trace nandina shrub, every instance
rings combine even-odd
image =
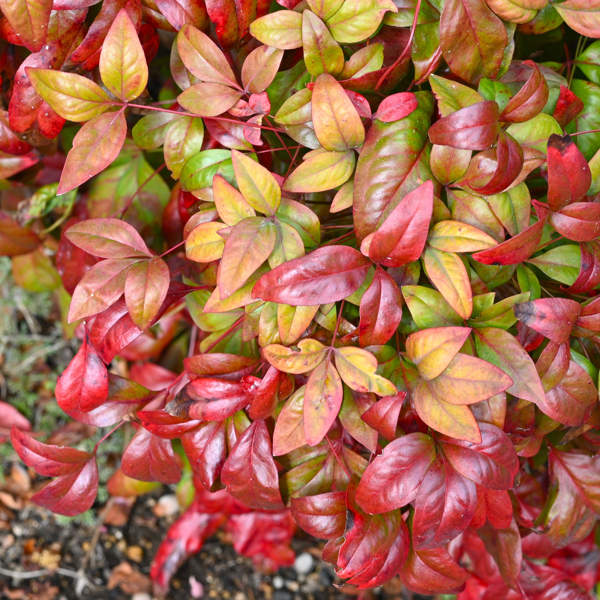
[[[460,599],[588,599],[598,574],[597,523],[600,506],[599,409],[596,383],[600,361],[600,40],[600,9],[594,0],[494,0],[243,0],[90,0],[0,0],[2,102],[0,145],[1,202],[0,251],[11,257],[16,281],[29,290],[57,290],[67,333],[82,340],[79,350],[57,382],[56,400],[67,416],[99,429],[93,452],[42,443],[12,406],[1,407],[15,449],[25,463],[50,480],[32,499],[55,512],[71,516],[94,506],[98,482],[96,460],[104,439],[120,426],[129,430],[128,443],[107,488],[115,495],[139,495],[151,481],[176,485],[189,506],[167,535],[153,563],[152,578],[164,592],[177,566],[221,526],[231,532],[236,549],[269,570],[294,561],[289,544],[296,526],[325,542],[323,554],[347,583],[366,589],[398,576],[407,588],[423,593],[458,593]]]

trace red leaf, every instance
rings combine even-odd
[[[0,254],[6,256],[14,256],[29,253],[36,249],[40,243],[38,236],[32,230],[20,226],[16,221],[3,211],[0,211]]]
[[[575,202],[564,207],[558,212],[552,213],[550,220],[556,231],[568,239],[580,242],[592,241],[600,235],[600,204],[589,202]]]
[[[557,211],[570,203],[579,201],[587,192],[591,184],[591,174],[589,166],[584,156],[572,140],[569,135],[561,136],[552,133],[548,141],[547,159],[548,177],[548,202],[552,210]]]
[[[371,264],[369,260],[354,249],[346,246],[331,245],[320,248],[305,256],[291,260],[262,275],[252,290],[252,297],[269,301],[289,304],[293,306],[303,306],[323,304],[340,300],[350,295],[360,287]]]
[[[28,153],[33,148],[26,142],[21,140],[11,129],[8,122],[8,114],[6,111],[0,110],[0,151],[12,155],[23,155]]]
[[[222,421],[236,412],[246,407],[250,401],[250,397],[245,394],[238,396],[233,396],[208,402],[204,401],[197,402],[190,407],[189,412],[190,418],[202,421]]]
[[[211,514],[202,511],[202,507],[195,501],[186,511],[169,529],[165,538],[159,547],[151,565],[150,574],[153,581],[159,588],[166,592],[171,578],[175,573],[180,565],[191,555],[199,551],[207,538],[211,536],[225,520],[225,516],[219,513]]]
[[[533,301],[519,304],[514,307],[515,316],[526,325],[558,344],[568,341],[573,327],[581,311],[581,307],[578,302],[564,298],[542,298]]]
[[[144,410],[136,413],[142,425],[146,430],[159,437],[170,439],[178,438],[190,431],[197,428],[201,425],[201,421],[171,415],[163,410]]]
[[[475,513],[477,502],[477,491],[474,483],[458,474],[448,465],[440,461],[436,461],[430,467],[418,491],[414,504],[415,509],[412,528],[413,544],[416,549],[432,548],[443,545],[453,539],[467,528]]]
[[[547,83],[538,66],[532,60],[526,60],[521,64],[529,66],[530,74],[527,80],[518,92],[509,100],[500,116],[500,120],[511,122],[524,122],[536,116],[544,107],[548,99],[549,92]]]
[[[355,514],[354,525],[346,535],[339,552],[337,563],[337,575],[342,578],[347,578],[347,582],[360,588],[374,587],[387,581],[397,574],[398,570],[405,560],[408,553],[409,543],[408,530],[399,510],[385,515],[374,515],[364,517],[360,514]]]
[[[477,261],[487,265],[501,265],[518,264],[524,261],[534,253],[541,239],[544,226],[546,219],[542,217],[541,219],[511,238],[491,248],[472,254],[472,258]]]
[[[74,220],[70,220],[65,225],[61,235],[55,259],[56,267],[66,291],[72,295],[75,288],[83,276],[97,261],[95,257],[71,243],[67,237],[65,231],[71,225],[78,221]]]
[[[58,187],[57,193],[62,194],[71,191],[102,171],[113,162],[120,152],[127,134],[127,123],[125,117],[124,108],[116,112],[108,112],[101,114],[86,122],[78,131],[73,141],[73,145],[67,156]]]
[[[387,266],[397,267],[418,259],[421,255],[426,241],[433,208],[433,185],[431,181],[427,181],[406,195],[388,216],[379,228],[374,232],[365,237],[361,245],[361,251],[375,261]]]
[[[263,419],[271,416],[276,407],[279,400],[286,397],[293,389],[292,384],[289,378],[271,365],[256,388],[251,393],[252,398],[248,413],[252,420]]]
[[[20,430],[30,431],[31,427],[29,421],[13,406],[5,402],[0,401],[0,443],[3,443],[8,437],[13,426]]]
[[[584,109],[584,105],[580,98],[573,93],[569,88],[561,84],[559,95],[553,114],[553,116],[558,122],[563,129]]]
[[[517,178],[521,172],[523,165],[523,152],[519,143],[507,133],[501,130],[499,136],[495,153],[496,167],[490,178],[485,185],[481,186],[473,185],[468,186],[479,194],[486,195],[497,194],[510,186]],[[465,177],[466,182],[469,180],[470,168]],[[481,165],[475,161],[478,170],[481,171]],[[475,176],[480,175],[476,171]]]
[[[346,492],[338,491],[291,499],[291,510],[295,521],[306,532],[315,537],[325,539],[334,539],[343,535],[346,524]]]
[[[124,286],[124,295],[126,305],[134,323],[141,329],[145,329],[154,322],[167,295],[170,282],[170,271],[165,261],[157,256],[149,260],[139,262],[132,266],[128,271]]]
[[[249,507],[264,510],[278,510],[283,508],[278,482],[278,474],[272,454],[271,440],[265,422],[261,420],[252,423],[240,437],[230,453],[222,469],[221,480],[227,487],[230,493]]]
[[[483,101],[460,109],[439,120],[429,128],[429,139],[434,144],[447,145],[455,148],[477,150],[484,150],[490,147],[496,140],[499,130],[499,114],[498,105],[493,101]]]
[[[177,483],[181,477],[181,470],[179,461],[172,449],[171,441],[156,436],[143,428],[139,428],[125,450],[122,458],[121,469],[127,476],[143,481],[159,481],[166,484]]]
[[[408,588],[418,593],[425,594],[451,593],[458,592],[463,586],[468,574],[449,554],[445,548],[434,548],[420,551],[411,550],[406,561],[402,567],[399,574],[402,581]]]
[[[514,478],[519,468],[519,462],[513,446],[509,438],[504,432],[493,425],[486,423],[479,423],[482,441],[478,444],[461,440],[440,436],[444,454],[454,469],[467,478],[483,486],[494,489],[508,489],[512,487]]]
[[[369,425],[375,429],[389,441],[396,439],[396,431],[399,415],[402,408],[403,402],[406,397],[406,392],[400,392],[392,396],[387,396],[380,399],[362,414],[362,419]]]
[[[11,431],[11,442],[16,452],[25,463],[41,475],[48,477],[55,477],[71,473],[77,470],[90,459],[92,455],[83,451],[68,447],[45,444],[36,440],[21,430],[13,427]]]
[[[184,25],[188,23],[200,29],[204,29],[208,23],[208,17],[204,1],[199,0],[157,0],[156,4],[159,10],[165,17],[171,26],[176,30],[181,29]]]
[[[205,353],[184,359],[184,367],[189,373],[202,376],[207,375],[232,375],[239,372],[242,373],[252,369],[257,362],[256,358],[233,354],[217,353]]]
[[[375,114],[375,118],[384,122],[390,122],[402,119],[412,113],[418,106],[418,102],[413,92],[401,92],[387,96],[381,101]]]
[[[86,335],[80,348],[58,380],[56,386],[55,393],[58,404],[67,412],[74,410],[80,410],[86,412],[98,407],[108,398],[108,373],[105,365],[95,348],[89,343],[89,339]]]
[[[98,474],[95,456],[89,453],[67,447],[44,444],[35,440],[14,426],[11,432],[11,440],[14,448],[24,462],[35,469],[39,474],[56,478],[31,497],[32,501],[56,513],[71,516],[83,512],[91,507],[95,499],[98,485]]]
[[[214,24],[217,36],[222,45],[226,47],[234,44],[246,34],[247,30],[241,32],[238,28],[238,19],[236,15],[236,3],[232,0],[204,0],[210,21]]]
[[[600,246],[596,243],[590,244],[581,244],[581,264],[580,271],[576,280],[567,290],[571,293],[584,293],[588,294],[592,292],[600,282]]]
[[[199,482],[209,491],[217,481],[226,458],[226,448],[225,427],[223,423],[213,422],[207,423],[196,429],[184,434],[181,438],[181,443],[188,458],[194,475],[194,480]]]
[[[435,447],[431,438],[423,433],[412,433],[396,439],[385,447],[382,454],[378,456],[369,464],[362,477],[356,491],[356,500],[363,509],[371,513],[383,513],[403,506],[413,501],[424,477],[436,455]]]

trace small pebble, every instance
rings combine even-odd
[[[298,574],[305,575],[309,573],[313,570],[314,562],[314,558],[308,553],[305,552],[298,555],[295,560],[294,564],[294,568]]]
[[[274,576],[272,582],[273,586],[275,589],[279,589],[283,588],[284,584],[284,580],[279,576]]]
[[[131,600],[152,600],[151,596],[148,594],[143,592],[139,592],[132,595]]]
[[[156,505],[153,510],[154,514],[159,517],[171,516],[177,514],[179,511],[179,503],[175,494],[169,494],[161,497]]]

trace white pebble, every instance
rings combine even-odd
[[[275,576],[272,581],[274,589],[279,589],[283,588],[284,584],[284,582],[283,578],[279,576]]]
[[[304,552],[297,556],[294,563],[294,568],[298,574],[302,574],[305,575],[309,573],[313,570],[314,563],[314,559],[311,554]]]

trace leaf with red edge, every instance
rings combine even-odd
[[[216,422],[210,422],[182,435],[181,443],[188,458],[195,478],[208,490],[212,489],[217,481],[226,458],[226,440],[224,423]]]
[[[345,529],[347,509],[346,504],[346,492],[338,491],[291,499],[291,510],[295,521],[306,532],[315,537],[323,539],[334,539],[343,535]]]
[[[67,412],[74,409],[88,412],[104,403],[108,398],[109,389],[107,368],[96,350],[89,342],[87,333],[78,351],[57,381],[55,393],[58,404]]]
[[[437,377],[445,370],[464,344],[471,333],[471,328],[465,327],[440,327],[436,328],[430,328],[411,334],[406,341],[406,348],[407,356],[417,367],[421,376],[426,379],[433,379]]]
[[[374,397],[370,394],[352,392],[348,387],[344,388],[343,401],[338,417],[342,426],[349,435],[355,440],[364,446],[373,453],[377,452],[378,438],[378,434],[377,430],[368,425],[362,418],[362,413],[366,411],[373,403]]]
[[[245,90],[251,93],[256,94],[263,92],[271,83],[276,75],[283,57],[283,50],[277,49],[263,44],[251,52],[244,61],[241,71],[241,77]]]
[[[530,75],[518,92],[509,100],[500,115],[501,120],[511,122],[524,122],[536,116],[545,107],[549,94],[548,86],[545,79],[536,63],[530,60],[526,60],[522,64],[527,66],[530,70]]]
[[[124,102],[130,101],[138,97],[145,89],[148,79],[148,68],[143,49],[137,34],[135,26],[125,9],[121,9],[115,18],[105,38],[100,55],[99,68],[102,81],[112,94]]]
[[[434,392],[431,381],[421,381],[412,392],[412,401],[416,412],[421,420],[434,430],[456,439],[479,443],[481,439],[478,424],[469,408],[463,405],[451,404]]]
[[[379,400],[363,413],[361,417],[367,424],[378,431],[385,438],[389,441],[396,439],[396,430],[399,416],[403,403],[407,393],[402,391],[394,395],[384,397]]]
[[[153,323],[166,297],[170,281],[170,274],[169,269],[165,261],[157,256],[148,260],[137,262],[128,270],[124,286],[125,301],[130,315],[134,323],[141,329],[145,329]]]
[[[488,151],[480,153],[473,158],[461,182],[479,194],[486,195],[496,194],[504,190],[513,184],[521,174],[524,163],[523,151],[519,143],[509,134],[501,129],[495,151]]]
[[[535,223],[511,238],[489,249],[474,253],[471,258],[486,265],[505,265],[518,264],[524,261],[534,253],[541,240],[543,229],[546,219],[542,218]]]
[[[175,30],[179,30],[187,24],[189,24],[199,29],[204,29],[208,24],[208,16],[205,4],[202,0],[156,0],[156,5],[161,13]]]
[[[427,237],[430,222],[433,210],[433,185],[431,181],[426,181],[404,197],[375,231],[364,238],[361,244],[361,252],[375,261],[387,266],[401,266],[409,262],[416,260],[421,256]]]
[[[570,203],[579,201],[587,192],[591,184],[591,172],[588,164],[584,156],[573,141],[569,135],[561,136],[552,133],[548,141],[547,157],[548,173],[548,203],[551,209],[557,211]]]
[[[495,239],[480,229],[472,225],[460,221],[448,220],[443,220],[436,223],[432,229],[429,237],[428,244],[435,249],[447,252],[472,252],[495,246],[497,243]]]
[[[191,555],[199,551],[204,543],[218,528],[226,519],[225,514],[204,512],[203,508],[199,502],[193,502],[187,510],[170,527],[165,538],[159,547],[151,565],[150,574],[153,581],[157,587],[165,592],[168,590],[170,580],[182,563]],[[217,494],[222,497],[222,492]]]
[[[302,386],[291,395],[287,400],[280,411],[276,421],[273,436],[273,456],[279,456],[288,453],[306,444],[306,440],[304,430],[304,400],[305,386]]]
[[[231,87],[238,87],[235,76],[224,54],[214,42],[204,33],[189,23],[182,27],[177,36],[177,48],[182,61],[192,74],[203,82],[220,84]]]
[[[554,111],[552,115],[556,120],[563,129],[568,124],[584,109],[584,105],[581,99],[577,96],[566,86],[561,84],[559,94]]]
[[[558,212],[551,213],[550,222],[557,232],[568,239],[580,242],[592,241],[600,235],[600,204],[589,202],[575,202],[564,207]]]
[[[98,474],[95,456],[89,453],[63,446],[50,445],[39,442],[14,426],[11,431],[11,439],[14,449],[25,463],[33,468],[42,476],[58,477],[49,483],[32,497],[32,501],[54,512],[70,516],[83,512],[91,507],[96,496],[98,483]]]
[[[252,297],[269,301],[289,304],[293,306],[305,306],[328,303],[343,299],[357,290],[363,282],[371,265],[370,261],[356,250],[346,246],[331,245],[320,248],[305,256],[289,261],[262,275],[252,290]]]
[[[178,458],[173,451],[171,441],[157,436],[140,427],[129,443],[122,456],[121,469],[127,476],[143,481],[159,481],[166,484],[177,483],[181,477],[181,469]]]
[[[569,488],[571,494],[577,495],[583,503],[596,512],[600,512],[600,457],[596,455],[591,455],[576,451],[561,451],[551,448],[549,457],[551,472],[559,480],[559,485]]]
[[[378,366],[377,358],[371,352],[357,347],[345,346],[347,347],[336,348],[334,352],[336,368],[345,384],[353,390],[362,393],[372,392],[380,396],[384,396],[391,395],[397,392],[396,388],[392,382],[376,373]]]
[[[47,69],[27,68],[26,72],[37,93],[62,117],[71,121],[82,122],[95,118],[106,112],[110,107],[111,102],[109,97],[100,86],[91,80],[77,74]]]
[[[409,536],[407,527],[399,510],[382,515],[376,515],[364,516],[359,513],[355,514],[353,527],[345,536],[339,552],[336,572],[339,577],[347,580],[347,582],[360,588],[374,587],[387,581],[397,574],[399,568],[405,560],[409,550]]]
[[[382,269],[378,267],[376,271],[372,282],[362,297],[360,302],[359,341],[361,346],[384,344],[393,336],[402,318],[402,297],[399,289],[394,280]]]
[[[450,555],[447,549],[440,547],[416,551],[412,548],[407,559],[401,568],[399,574],[402,581],[409,589],[422,594],[453,593],[460,591],[469,575]]]
[[[556,343],[560,344],[567,341],[581,311],[581,307],[577,301],[564,298],[542,298],[515,305],[514,310],[516,317],[526,325]]]
[[[510,438],[499,427],[486,423],[479,423],[482,441],[478,443],[448,438],[439,438],[445,457],[456,471],[465,477],[478,484],[493,489],[508,489],[512,487],[519,468],[519,461]]]
[[[52,0],[0,0],[0,9],[17,35],[20,42],[24,45],[32,52],[36,52],[40,50],[45,43],[47,34],[50,15],[52,8]]]
[[[411,433],[396,439],[385,447],[382,454],[378,456],[369,464],[362,477],[356,491],[356,501],[366,511],[372,513],[383,513],[403,506],[414,500],[420,485],[431,464],[435,460],[436,452],[433,440],[427,435],[420,433]]]
[[[208,402],[204,401],[197,402],[191,405],[189,409],[189,414],[190,418],[202,421],[222,421],[248,405],[250,399],[247,393],[239,396],[233,396],[225,398],[212,400]]]
[[[277,510],[283,507],[279,490],[277,469],[272,454],[271,440],[264,421],[260,420],[252,423],[240,437],[230,453],[222,469],[221,480],[231,494],[251,508],[257,508],[263,510]]]
[[[8,437],[13,426],[20,430],[28,431],[31,429],[31,425],[27,418],[23,415],[13,406],[5,402],[0,401],[0,443],[3,443]]]
[[[124,109],[114,112],[110,112],[98,115],[87,122],[79,129],[73,141],[73,146],[69,152],[61,176],[57,193],[62,194],[68,192],[81,185],[110,165],[120,153],[127,134],[127,126]]]
[[[304,435],[307,445],[314,446],[323,440],[338,415],[343,400],[343,389],[340,377],[330,360],[326,359],[313,370],[308,378],[304,394],[303,410],[304,416]]]
[[[477,501],[477,491],[474,483],[460,475],[446,463],[438,460],[431,465],[419,489],[414,504],[415,509],[412,526],[412,535],[414,548],[418,550],[441,546],[453,539],[467,528],[475,512]]]
[[[326,25],[315,13],[310,10],[305,10],[302,14],[302,29],[303,57],[308,72],[314,77],[316,77],[323,73],[329,73],[333,75],[340,74],[344,66],[344,54],[341,47],[334,39]]]
[[[68,313],[68,322],[72,323],[77,320],[97,314],[107,309],[120,298],[123,292],[128,269],[135,263],[135,259],[108,259],[97,263],[85,274],[75,288]]]
[[[272,221],[262,217],[247,217],[232,228],[225,242],[224,248],[218,271],[218,288],[223,298],[228,297],[245,284],[272,252],[277,240],[277,230],[275,225]],[[254,288],[260,284],[261,277]],[[272,271],[265,275],[271,275]]]
[[[261,17],[253,21],[250,26],[250,34],[264,44],[283,50],[298,48],[302,46],[302,17],[301,13],[290,10],[280,10]]]
[[[484,0],[451,0],[444,5],[440,20],[440,44],[444,59],[452,72],[465,81],[476,83],[483,77],[495,78],[502,67],[505,49],[508,43],[508,38],[504,24],[490,9]]]
[[[13,256],[30,253],[38,247],[40,240],[36,234],[31,230],[20,225],[4,211],[0,211],[0,253],[4,256]]]
[[[429,139],[434,144],[445,145],[460,149],[481,150],[487,149],[496,141],[499,131],[499,114],[498,105],[492,101],[483,101],[460,109],[437,121],[429,128]]]
[[[238,101],[242,95],[242,92],[227,85],[219,83],[209,82],[201,82],[190,87],[183,91],[177,98],[177,102],[185,109],[197,115],[208,117],[217,116],[232,108]]]
[[[109,218],[100,218],[98,219],[88,219],[74,224],[66,230],[65,235],[69,241],[90,254],[104,258],[121,259],[119,258],[149,257],[151,254],[143,239],[134,227],[128,223],[119,219]]]
[[[474,337],[478,356],[498,367],[512,379],[513,383],[506,391],[512,395],[534,403],[540,406],[544,401],[544,391],[538,374],[531,358],[516,339],[510,333],[498,328],[488,327],[474,329]]]
[[[175,416],[163,410],[143,410],[136,413],[143,427],[153,434],[166,439],[172,439],[177,438],[190,431],[199,427],[201,422],[183,417]]]

